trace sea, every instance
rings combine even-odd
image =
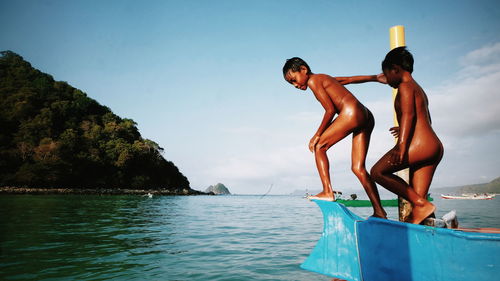
[[[266,196],[246,195],[216,196],[158,196],[150,197],[133,195],[0,195],[0,280],[218,280],[222,281],[275,280],[332,280],[328,277],[303,270],[299,267],[316,244],[322,232],[322,215],[316,204],[300,196],[270,195]],[[451,210],[457,210],[460,227],[500,227],[500,198],[489,200],[446,200],[434,195],[434,203],[437,207],[437,218]],[[371,208],[349,208],[361,217],[368,217],[372,212]],[[390,219],[397,219],[397,207],[386,208]]]

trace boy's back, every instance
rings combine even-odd
[[[343,106],[343,99],[347,96],[351,97],[357,101],[353,94],[350,92],[333,77],[326,74],[314,74],[310,78],[308,84],[311,89],[316,97],[321,102],[320,98],[326,95],[330,98],[337,112],[342,110]]]
[[[413,98],[415,103],[415,112],[417,116],[417,122],[416,126],[420,127],[421,126],[431,127],[431,121],[430,114],[428,108],[428,100],[427,96],[425,92],[415,80],[411,80],[413,81],[405,82],[401,83],[399,87],[404,89],[413,94]],[[401,106],[400,102],[401,98],[400,95],[397,95],[395,101],[395,108],[398,119],[402,118],[401,117]],[[405,91],[399,91],[404,92]]]

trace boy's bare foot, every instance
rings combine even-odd
[[[335,201],[334,195],[332,191],[332,193],[327,193],[323,191],[313,196],[310,196],[307,198],[312,199],[328,201]]]
[[[374,212],[372,216],[373,217],[381,218],[386,219],[387,219],[387,216],[385,212],[381,213],[377,212]]]
[[[412,215],[412,219],[407,222],[415,224],[420,224],[421,222],[435,211],[436,207],[431,203],[427,201],[421,206],[414,206],[413,208]]]

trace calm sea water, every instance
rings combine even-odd
[[[0,195],[0,280],[233,280],[330,280],[330,278],[303,270],[298,267],[313,248],[322,231],[322,216],[318,207],[313,203],[300,197],[286,196],[204,196],[176,197],[162,196],[151,198],[138,196],[18,195]],[[500,227],[500,199],[471,201],[447,200],[435,198],[439,216],[452,209],[457,209],[461,227]],[[371,214],[371,208],[351,208],[354,212],[363,217]],[[397,218],[397,208],[387,208],[390,218]]]

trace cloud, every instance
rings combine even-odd
[[[457,78],[446,82],[442,85],[428,90],[430,101],[430,109],[432,114],[434,125],[439,132],[453,136],[468,136],[491,133],[500,131],[500,92],[499,88],[500,78],[500,43],[495,43],[470,52],[460,59],[464,68],[457,73]]]
[[[446,81],[440,85],[427,91],[430,102],[429,106],[433,120],[433,126],[443,142],[445,149],[445,154],[442,162],[438,168],[433,182],[435,186],[451,186],[485,182],[499,176],[500,158],[500,148],[498,144],[500,137],[500,92],[498,84],[500,83],[500,43],[490,44],[470,52],[459,59],[462,69],[456,73],[456,78]]]
[[[471,65],[485,64],[489,64],[493,60],[498,62],[500,59],[500,42],[495,43],[487,45],[480,48],[472,51],[467,54],[458,60],[462,65],[467,67]]]
[[[270,184],[274,184],[272,193],[287,194],[296,189],[321,189],[321,183],[317,174],[314,157],[307,147],[307,143],[312,124],[316,124],[320,119],[316,118],[308,122],[296,122],[291,130],[283,129],[274,131],[273,136],[268,139],[265,146],[245,145],[246,149],[230,156],[214,160],[209,167],[204,169],[202,178],[210,181],[219,181],[235,189],[237,193],[264,193],[268,188]],[[335,184],[344,185],[351,180],[341,179],[347,174],[352,174],[350,170],[351,146],[352,136],[348,137],[337,144],[328,152]],[[236,132],[237,130],[226,130]]]
[[[206,177],[215,177],[223,181],[248,188],[256,189],[261,191],[273,183],[282,185],[288,179],[299,177],[307,178],[312,171],[313,163],[313,159],[310,153],[302,146],[291,146],[281,147],[275,150],[266,151],[264,150],[257,151],[253,150],[246,153],[242,153],[232,157],[218,160],[204,172]],[[255,193],[251,190],[246,190],[246,193]]]
[[[273,184],[272,194],[287,194],[292,192],[296,189],[312,189],[317,190],[321,189],[321,183],[315,165],[314,155],[308,151],[307,144],[309,131],[321,120],[321,114],[313,113],[301,113],[291,117],[283,117],[287,119],[298,117],[294,123],[293,131],[282,130],[276,131],[266,146],[246,145],[247,150],[232,156],[214,160],[210,166],[205,169],[201,177],[210,182],[222,182],[237,193],[265,193],[269,186]],[[342,190],[346,188],[361,189],[361,185],[351,171],[351,156],[352,136],[350,135],[332,147],[328,152],[333,186]],[[374,111],[382,110],[384,115],[388,115],[387,119],[380,124],[383,130],[374,131],[367,161],[368,170],[395,142],[388,130],[392,123],[391,106],[383,102],[379,102]],[[235,129],[224,130],[230,132],[245,133],[254,131],[247,128],[241,130]]]

